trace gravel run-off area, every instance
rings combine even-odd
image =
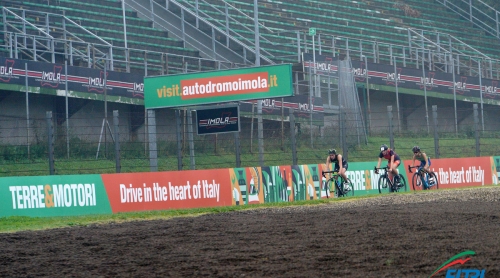
[[[428,277],[444,263],[457,254],[469,250],[474,252],[464,264],[451,267],[462,270],[473,269],[485,270],[485,277],[500,277],[500,186],[470,189],[433,191],[403,194],[389,194],[373,198],[344,200],[321,205],[293,206],[204,215],[196,217],[175,218],[168,220],[140,221],[48,230],[0,234],[0,277],[61,277],[65,276],[80,277],[279,277]],[[446,277],[446,269],[433,277]]]

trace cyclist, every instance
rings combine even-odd
[[[394,181],[396,185],[400,182],[399,177],[399,173],[397,167],[400,165],[401,161],[400,157],[391,149],[385,144],[383,144],[380,148],[380,152],[377,167],[375,168],[379,168],[382,160],[382,158],[384,158],[388,160],[389,173],[389,177],[392,181],[392,176],[396,177],[395,178]],[[375,170],[375,173],[378,174],[378,170]]]
[[[422,168],[427,174],[430,172],[430,168],[431,162],[430,157],[427,156],[425,152],[422,152],[419,146],[415,146],[412,148],[413,156],[412,167],[413,167],[415,163],[415,159],[420,161],[420,165],[417,171],[417,172],[421,170]],[[429,182],[432,186],[433,181],[433,177],[431,176],[430,175]]]
[[[333,172],[334,171],[339,173],[338,174],[344,179],[344,189],[348,190],[349,189],[349,184],[347,183],[347,179],[346,172],[348,168],[348,164],[346,160],[341,154],[337,154],[337,152],[335,149],[331,149],[328,151],[329,155],[326,159],[326,168],[330,170],[330,165],[331,163],[335,163]]]

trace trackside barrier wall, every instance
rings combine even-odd
[[[320,171],[326,170],[325,164],[230,168],[222,169],[161,172],[104,174],[98,175],[85,175],[9,177],[0,178],[0,217],[13,216],[24,216],[39,217],[108,214],[123,212],[242,205],[276,202],[286,202],[326,198],[324,193],[320,188],[323,178]],[[437,174],[440,188],[450,188],[498,184],[500,164],[500,157],[475,157],[473,158],[433,159],[431,169]],[[371,194],[378,194],[378,179],[381,174],[375,174],[373,169],[377,162],[350,162],[347,174],[353,183],[356,196]],[[407,172],[407,166],[412,164],[410,160],[405,160],[399,169],[408,182],[408,191],[411,187],[411,173]]]

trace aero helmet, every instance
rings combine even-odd
[[[380,148],[381,151],[384,151],[388,149],[388,146],[386,144],[382,144]]]
[[[334,149],[329,149],[328,151],[329,155],[332,154],[337,154],[336,150]]]
[[[419,152],[420,152],[420,147],[418,146],[414,146],[412,149],[412,150],[414,153]]]

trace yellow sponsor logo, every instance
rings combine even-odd
[[[181,96],[181,94],[179,90],[179,85],[177,84],[175,84],[170,87],[163,86],[162,88],[157,89],[158,98],[171,97],[176,96]]]

